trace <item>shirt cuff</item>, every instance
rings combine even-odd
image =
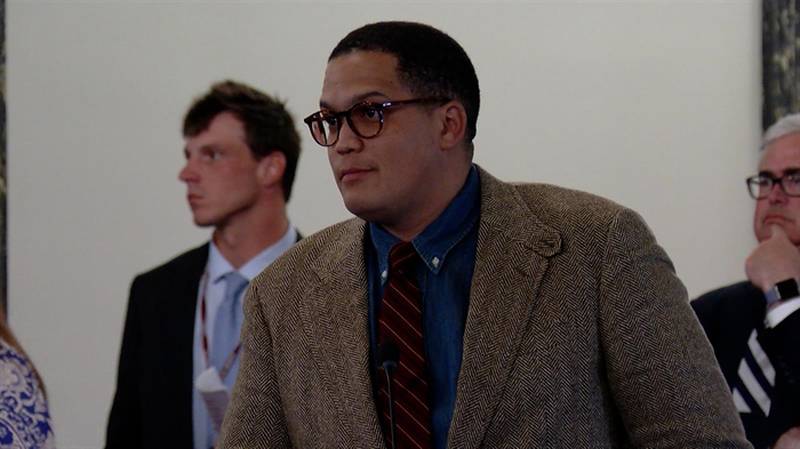
[[[791,299],[781,301],[776,305],[768,309],[765,319],[765,326],[769,328],[777,327],[783,320],[800,308],[800,297],[796,297]]]

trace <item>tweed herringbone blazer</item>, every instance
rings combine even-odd
[[[507,184],[481,170],[481,207],[476,258],[463,344],[463,360],[448,443],[450,449],[503,448],[749,448],[720,371],[669,259],[640,218],[630,210],[591,195],[542,184]],[[241,366],[220,440],[221,449],[290,448],[384,448],[370,379],[366,272],[364,254],[366,223],[354,218],[308,237],[265,270],[252,284],[247,294]]]

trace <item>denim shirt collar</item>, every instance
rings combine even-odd
[[[464,185],[444,211],[416,237],[412,241],[413,246],[429,270],[437,275],[444,265],[449,252],[457,244],[470,232],[477,222],[479,214],[479,176],[476,168],[473,164]],[[376,252],[379,272],[381,276],[381,284],[387,280],[388,260],[388,254],[393,245],[401,241],[377,224],[370,222],[369,226],[372,243]]]

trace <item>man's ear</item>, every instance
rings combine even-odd
[[[280,186],[282,184],[282,180],[286,167],[286,157],[282,152],[275,150],[263,157],[258,161],[257,174],[259,180],[264,187],[271,187],[276,185]]]
[[[442,126],[441,129],[440,141],[442,149],[448,149],[459,145],[464,141],[467,125],[467,118],[465,109],[460,101],[452,100],[439,108],[441,112],[440,118]]]

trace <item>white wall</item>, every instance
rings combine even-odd
[[[465,47],[477,68],[483,95],[475,160],[503,179],[553,182],[602,194],[640,211],[672,257],[692,296],[743,277],[743,260],[753,244],[750,227],[751,207],[743,180],[755,167],[760,115],[759,1],[572,1],[480,3],[199,2],[43,1],[7,0],[10,309],[12,324],[40,369],[48,386],[60,448],[99,448],[111,399],[128,285],[132,276],[205,239],[209,232],[193,228],[176,175],[182,161],[179,124],[187,104],[216,80],[232,76],[285,98],[297,121],[316,109],[327,53],[346,32],[371,20],[409,19],[427,22],[447,31]],[[305,234],[348,216],[332,181],[325,156],[302,129],[304,149],[290,213]]]

